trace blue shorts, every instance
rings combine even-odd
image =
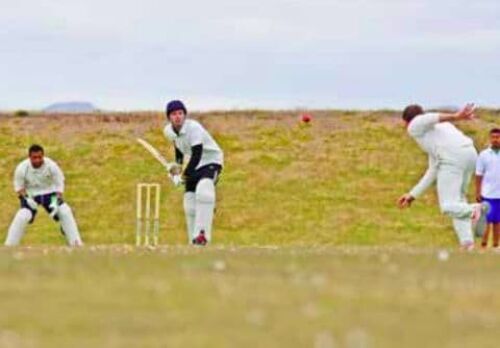
[[[486,217],[487,223],[491,224],[495,224],[500,223],[500,199],[493,199],[483,198],[483,201],[488,203],[490,207],[489,211]]]

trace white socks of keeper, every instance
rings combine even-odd
[[[25,232],[27,226],[32,217],[32,214],[30,210],[26,208],[21,208],[16,214],[9,228],[7,236],[5,243],[6,246],[18,246]]]
[[[73,214],[71,209],[68,204],[64,203],[59,207],[58,215],[60,223],[68,244],[70,246],[81,246],[83,245],[76,222]]]
[[[64,202],[59,208],[58,215],[61,227],[63,231],[69,246],[79,246],[83,245],[76,222],[70,207]],[[32,214],[30,210],[22,207],[16,214],[9,228],[5,244],[7,246],[18,246],[25,232],[27,226],[32,217]]]

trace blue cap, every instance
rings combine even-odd
[[[166,113],[167,119],[171,113],[178,110],[183,110],[185,114],[187,114],[187,110],[185,106],[182,101],[178,100],[173,100],[169,102],[166,107]]]

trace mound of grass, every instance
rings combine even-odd
[[[347,245],[454,245],[455,239],[450,222],[439,213],[432,191],[417,202],[411,210],[402,212],[395,207],[395,200],[418,180],[426,165],[426,157],[406,135],[397,114],[391,111],[367,112],[316,111],[313,122],[306,126],[302,125],[294,112],[245,111],[241,112],[221,112],[195,115],[217,139],[225,151],[226,164],[218,189],[218,204],[216,216],[215,243],[227,245],[311,245],[324,244]],[[161,243],[185,244],[182,190],[172,188],[163,169],[134,139],[138,136],[144,137],[172,159],[172,148],[162,135],[164,119],[161,114],[151,113],[105,114],[97,115],[73,115],[41,116],[34,118],[0,118],[1,167],[4,173],[0,182],[0,238],[4,237],[18,204],[12,189],[12,174],[17,163],[26,156],[26,150],[31,143],[40,143],[46,147],[47,155],[58,161],[66,174],[67,184],[66,199],[74,208],[83,237],[88,244],[133,243],[135,223],[135,187],[138,182],[158,182],[162,184]],[[63,240],[53,223],[42,212],[23,240],[24,244],[62,244]],[[481,121],[462,125],[466,133],[473,136],[479,148],[487,145],[487,131],[498,121],[498,113],[493,110],[480,111]]]

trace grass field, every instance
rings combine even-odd
[[[219,187],[218,207],[216,219],[215,242],[220,245],[277,245],[302,246],[322,244],[343,245],[383,245],[448,246],[454,244],[454,237],[448,220],[439,214],[432,191],[416,203],[412,211],[402,212],[395,208],[395,200],[416,182],[426,167],[426,157],[405,134],[397,112],[352,112],[330,111],[314,112],[315,119],[309,127],[298,123],[298,112],[279,112],[247,111],[195,115],[214,135],[225,151],[226,165]],[[2,238],[17,208],[16,198],[12,191],[12,173],[17,163],[25,157],[27,147],[35,141],[46,146],[47,155],[57,160],[65,172],[67,180],[67,200],[73,206],[85,241],[90,244],[129,243],[133,242],[135,211],[135,184],[141,181],[155,181],[163,184],[162,213],[162,242],[169,244],[185,243],[184,223],[181,204],[183,191],[172,188],[162,168],[134,139],[138,136],[144,137],[169,156],[173,151],[162,135],[163,114],[106,114],[91,116],[48,116],[18,117],[0,116],[0,142],[2,150],[0,165],[3,171],[0,187],[0,238]],[[29,230],[24,242],[31,245],[64,243],[62,238],[45,214],[39,214],[36,222]],[[464,125],[466,132],[475,138],[478,147],[485,147],[488,129],[498,121],[499,111],[481,111],[481,121]]]
[[[437,251],[408,248],[345,247],[341,248],[242,248],[222,247],[203,250],[184,247],[165,247],[155,250],[136,250],[130,246],[92,247],[77,251],[42,247],[0,252],[0,308],[0,347],[322,347],[497,347],[500,318],[498,255],[452,253],[447,261],[439,260]]]
[[[202,250],[186,246],[181,200],[183,191],[172,188],[159,164],[134,141],[137,136],[144,137],[168,155],[173,151],[160,134],[164,120],[161,114],[105,114],[89,116],[51,116],[15,117],[0,114],[0,167],[4,169],[0,185],[0,240],[4,235],[18,205],[10,184],[15,165],[25,157],[26,148],[35,141],[45,145],[48,155],[58,161],[67,175],[67,201],[73,206],[87,247],[80,250],[67,249],[54,224],[41,212],[23,240],[24,248],[0,249],[0,347],[357,347],[497,347],[500,310],[498,267],[500,256],[493,252],[455,253],[456,243],[449,221],[439,214],[434,193],[429,191],[410,211],[400,212],[394,201],[414,184],[425,168],[426,158],[406,135],[395,112],[317,111],[311,126],[299,124],[297,112],[248,112],[195,114],[215,136],[226,152],[226,166],[219,186],[214,245]],[[141,181],[156,181],[163,184],[161,247],[154,249],[133,248],[135,220],[135,184]],[[481,120],[462,127],[480,148],[486,145],[488,129],[498,123],[499,111],[481,110]]]

